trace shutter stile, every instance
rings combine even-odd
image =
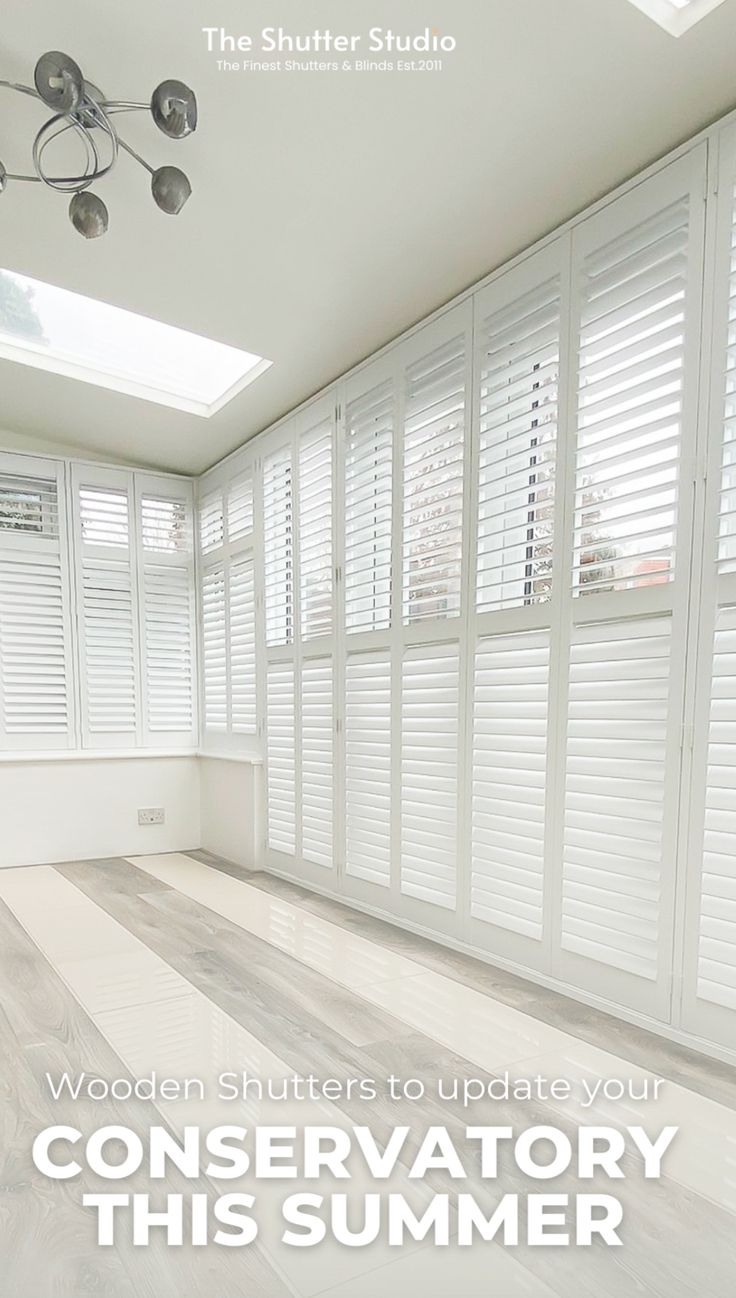
[[[480,403],[477,569],[477,609],[479,613],[546,601],[551,597],[551,589],[560,335],[560,277],[555,277],[482,321],[479,369]]]
[[[461,592],[465,387],[465,340],[462,334],[409,367],[406,373],[404,432],[403,576],[404,621],[408,623],[429,618],[457,616],[460,612]]]
[[[545,804],[550,646],[548,630],[491,636],[479,642],[475,660],[473,770],[471,913],[474,917],[535,940],[541,940],[543,925]]]
[[[391,742],[392,738],[391,669],[389,658],[385,653],[350,654],[347,659],[345,704],[346,820],[346,871],[348,875],[386,888],[391,880]]]

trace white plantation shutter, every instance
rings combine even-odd
[[[68,584],[66,574],[66,533],[61,505],[63,486],[62,470],[55,463],[0,454],[0,750],[68,748],[72,741]]]
[[[219,563],[205,571],[202,582],[202,634],[203,668],[204,718],[206,729],[224,731],[227,725],[227,642],[225,576],[224,565]]]
[[[575,593],[617,590],[669,581],[675,571],[675,532],[681,447],[683,386],[685,358],[690,202],[687,192],[603,246],[588,253],[581,264],[581,316],[573,585]]]
[[[306,860],[330,868],[333,863],[333,693],[332,664],[330,659],[309,659],[304,662],[302,670],[301,699],[301,786],[302,854]]]
[[[268,665],[266,681],[267,707],[267,830],[269,847],[283,853],[294,854],[296,843],[296,761],[295,672],[292,664],[278,663]]]
[[[386,630],[390,626],[391,614],[392,449],[395,411],[395,393],[393,380],[389,379],[348,401],[346,413],[345,482],[345,617],[347,632]]]
[[[663,837],[671,644],[671,618],[663,617],[584,625],[576,629],[571,649],[566,778],[562,916],[562,948],[645,979],[655,980],[658,970]]]
[[[228,488],[227,495],[227,538],[230,543],[243,541],[253,532],[254,522],[254,510],[252,474],[250,470],[243,474],[239,475]]]
[[[736,1010],[736,607],[731,606],[720,609],[715,629],[707,768],[702,874],[701,878],[697,984],[697,996],[731,1010]]]
[[[294,513],[292,453],[290,447],[285,447],[265,459],[263,471],[264,565],[266,620],[266,639],[269,646],[293,644],[294,634]]]
[[[345,720],[346,778],[346,874],[383,886],[389,886],[391,871],[391,670],[389,657],[385,653],[349,654],[346,671]]]
[[[461,588],[466,357],[465,334],[460,334],[411,364],[406,370],[403,455],[403,616],[405,622],[460,614]]]
[[[231,689],[231,720],[233,732],[255,733],[257,728],[256,647],[255,612],[255,576],[253,556],[245,556],[232,560],[229,570],[229,610],[230,632],[229,640]]]
[[[200,501],[199,510],[200,550],[205,555],[219,548],[224,543],[224,510],[222,489],[216,489],[205,493]]]
[[[401,893],[444,908],[454,909],[456,881],[458,715],[459,711],[459,653],[456,645],[424,646],[406,651],[402,665],[401,731],[402,738],[401,779]]]
[[[479,405],[477,576],[476,606],[480,613],[549,600],[551,588],[560,337],[560,276],[556,275],[498,307],[498,289],[493,284],[479,300],[477,330],[479,338],[478,367]],[[502,281],[504,297],[510,290]],[[529,272],[523,267],[525,285]]]
[[[80,639],[81,643],[83,732],[86,745],[93,747],[135,746],[139,741],[138,618],[131,475],[119,470],[87,469],[79,465],[74,472],[74,493],[77,531],[78,597],[80,601]]]
[[[144,695],[144,742],[168,742],[181,745],[194,742],[193,633],[194,566],[193,559],[192,498],[189,486],[167,479],[138,475],[136,485],[139,513],[143,642],[142,651]]]
[[[472,829],[471,914],[476,918],[538,941],[542,938],[544,885],[546,764],[550,646],[548,631],[525,631],[482,638],[475,655]]]
[[[333,504],[332,469],[333,448],[332,419],[327,419],[319,426],[303,435],[299,444],[299,539],[301,634],[303,641],[331,634],[333,622],[333,584],[332,517]]]

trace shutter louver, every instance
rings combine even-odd
[[[332,496],[332,424],[327,423],[301,439],[299,455],[299,524],[301,633],[303,641],[331,634],[333,619]]]
[[[565,813],[562,915],[562,948],[649,980],[657,976],[666,743],[670,664],[671,619],[664,617],[580,626],[576,629],[571,650]]]
[[[224,515],[222,490],[216,490],[205,495],[200,503],[199,509],[200,531],[200,546],[202,553],[206,554],[222,546],[224,542]]]
[[[404,430],[403,597],[404,621],[408,623],[419,620],[460,615],[461,595],[464,430],[465,410],[465,340],[462,334],[409,367],[406,374]]]
[[[225,730],[227,723],[227,646],[226,623],[225,579],[223,564],[204,572],[202,584],[202,619],[205,726],[210,729]]]
[[[332,834],[333,814],[333,702],[332,665],[329,659],[305,661],[302,671],[301,722],[302,852],[305,859],[328,868],[333,864]]]
[[[242,733],[255,733],[257,728],[256,653],[254,564],[251,556],[232,561],[229,573],[231,696],[231,717],[233,730]]]
[[[374,631],[389,628],[391,607],[392,450],[394,412],[394,385],[388,381],[348,404],[346,419],[345,480],[345,616],[347,632]]]
[[[684,197],[584,259],[582,270],[582,294],[573,584],[575,594],[624,589],[667,582],[674,576],[675,544],[685,352],[685,322],[688,263],[689,203]]]
[[[549,631],[495,635],[479,641],[475,662],[471,911],[474,917],[540,941],[543,922],[546,753],[549,671]]]
[[[253,488],[252,477],[249,473],[235,480],[228,489],[227,500],[227,534],[229,543],[241,541],[252,533],[254,524],[253,505]]]
[[[700,997],[728,1009],[736,1010],[736,607],[730,606],[719,610],[714,641],[705,811],[704,848],[701,884],[697,991]]]
[[[386,654],[357,654],[348,656],[346,672],[345,723],[346,746],[346,874],[383,886],[390,885],[391,865],[391,665]]]
[[[542,602],[551,598],[551,583],[560,334],[560,277],[556,277],[482,321],[479,367],[480,414],[477,567],[477,612]]]
[[[440,907],[454,909],[456,880],[457,782],[459,685],[459,658],[457,646],[428,646],[406,651],[402,666],[401,724],[402,728],[401,805],[401,892]]]
[[[144,551],[171,554],[184,554],[190,551],[188,515],[185,499],[157,497],[144,494],[141,499],[141,537]]]
[[[269,646],[293,644],[294,632],[294,556],[292,470],[291,450],[286,448],[268,457],[264,465],[263,481],[265,598],[266,610],[266,639]]]
[[[188,568],[147,564],[144,570],[144,638],[147,708],[147,727],[150,732],[186,733],[191,731],[193,723],[190,577]]]
[[[8,472],[0,461],[0,747],[11,748],[68,746],[70,735],[66,592],[61,546],[58,481],[51,465],[47,475],[40,467],[37,475],[13,472],[7,459]]]
[[[268,843],[271,848],[291,855],[295,854],[296,822],[295,799],[296,785],[295,746],[296,739],[295,722],[294,669],[290,664],[270,664],[267,670],[267,752],[268,766],[267,789],[268,815]]]

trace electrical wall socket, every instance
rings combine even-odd
[[[138,826],[161,825],[165,823],[165,815],[164,808],[160,807],[156,808],[142,808],[138,809]]]

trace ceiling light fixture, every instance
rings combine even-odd
[[[629,0],[633,5],[651,18],[672,35],[678,37],[685,33],[695,24],[720,5],[724,0]]]
[[[95,238],[105,233],[108,227],[108,210],[102,199],[90,190],[90,186],[111,172],[122,149],[150,173],[153,198],[161,210],[170,215],[178,215],[191,193],[191,185],[185,173],[175,166],[153,167],[122,139],[113,121],[114,115],[134,111],[150,111],[157,128],[170,139],[180,140],[191,134],[197,127],[197,102],[193,91],[180,80],[164,80],[154,91],[150,104],[107,99],[96,85],[86,79],[76,62],[64,53],[54,51],[43,54],[35,67],[33,87],[0,79],[0,87],[36,98],[52,110],[52,115],[37,132],[32,147],[34,174],[11,173],[0,163],[0,193],[13,181],[43,183],[55,190],[72,195],[68,214],[74,228],[86,238]],[[53,144],[70,132],[81,142],[85,153],[85,166],[69,175],[53,174],[46,154]]]

